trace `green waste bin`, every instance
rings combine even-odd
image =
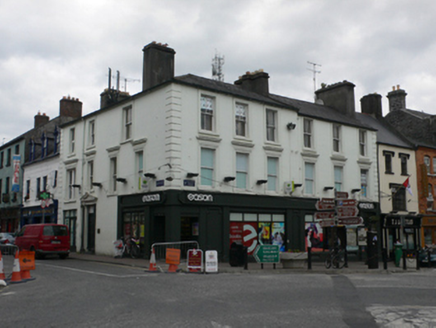
[[[402,259],[403,249],[402,251],[403,245],[400,243],[396,243],[394,244],[395,252],[394,250],[395,256],[395,263],[396,267],[399,267],[400,265],[400,260]]]

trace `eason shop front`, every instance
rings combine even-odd
[[[171,190],[162,192],[123,196],[119,196],[117,237],[132,236],[140,241],[140,248],[143,256],[149,258],[152,243],[160,242],[198,241],[202,250],[217,250],[220,261],[228,261],[230,245],[234,243],[243,244],[251,255],[258,244],[277,244],[282,251],[299,249],[303,250],[305,246],[305,217],[314,213],[316,199],[247,195],[241,195],[222,193],[178,191]]]

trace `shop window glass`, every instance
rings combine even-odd
[[[232,213],[230,216],[230,246],[233,243],[242,244],[248,248],[248,254],[252,254],[258,245],[267,244],[271,244],[278,245],[281,251],[285,251],[285,227],[284,216],[283,214],[253,213]]]

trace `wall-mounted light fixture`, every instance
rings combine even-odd
[[[101,187],[102,187],[102,183],[96,182],[92,182],[92,186]]]
[[[335,188],[331,186],[325,186],[323,189],[325,191],[332,190]]]
[[[71,187],[75,188],[79,188],[80,190],[81,186],[82,185],[76,184],[72,184]]]
[[[165,163],[167,164],[164,164],[158,167],[158,169],[159,171],[162,167],[167,166],[171,169],[172,167],[170,163]]]
[[[290,130],[290,131],[295,129],[296,128],[296,124],[291,122],[286,125],[288,130]]]
[[[125,183],[128,181],[124,178],[116,178],[117,183],[118,182]]]
[[[200,174],[198,173],[196,173],[188,172],[186,175],[187,178],[191,178],[196,177]]]
[[[356,189],[352,189],[351,192],[352,193],[356,193],[361,191],[361,189],[359,188],[354,188]]]
[[[257,180],[256,184],[259,185],[264,184],[268,182],[268,180]]]
[[[144,173],[144,176],[148,178],[156,179],[156,175],[153,173]]]
[[[224,177],[223,181],[226,182],[234,181],[235,179],[235,177],[231,176],[228,176]]]

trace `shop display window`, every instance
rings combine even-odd
[[[254,251],[258,245],[271,244],[278,245],[281,251],[285,251],[285,231],[284,214],[232,213],[230,214],[230,246],[234,243],[246,246],[249,255],[253,254]]]

